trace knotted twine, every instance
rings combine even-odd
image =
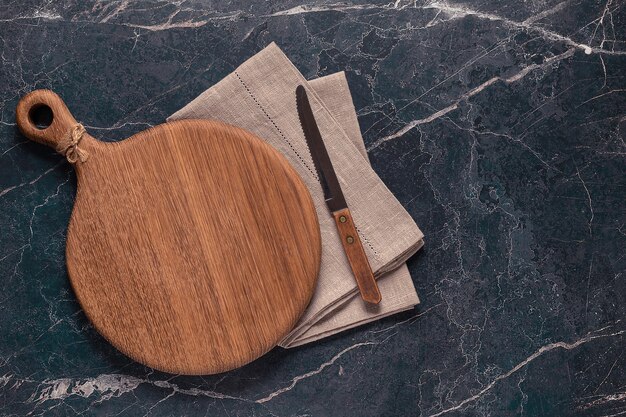
[[[79,144],[83,136],[86,131],[83,125],[79,123],[70,128],[67,132],[59,141],[56,147],[56,151],[66,157],[67,161],[74,165],[79,159],[82,164],[89,158],[89,154],[86,150],[79,148]]]

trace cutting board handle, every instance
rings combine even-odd
[[[49,90],[41,89],[30,92],[21,98],[17,106],[16,113],[16,119],[19,130],[29,139],[51,147],[57,149],[60,141],[67,136],[71,129],[75,128],[79,124],[72,115],[63,101],[57,94]],[[94,139],[85,134],[87,141]]]

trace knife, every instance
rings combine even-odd
[[[377,304],[381,301],[381,295],[357,231],[350,211],[345,200],[342,190],[317,125],[304,87],[300,84],[296,89],[296,101],[298,114],[307,144],[311,154],[318,177],[322,187],[326,203],[333,217],[339,233],[343,247],[363,300],[370,303]]]

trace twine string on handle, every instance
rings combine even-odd
[[[78,123],[71,127],[68,131],[58,143],[56,147],[57,152],[65,156],[68,161],[73,164],[80,160],[82,164],[88,159],[89,153],[85,150],[78,147],[79,143],[86,131],[83,125]]]

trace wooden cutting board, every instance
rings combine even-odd
[[[102,142],[79,130],[76,122],[59,96],[49,90],[37,90],[23,97],[17,106],[17,125],[26,137],[55,148],[73,162],[78,180],[78,190],[67,234],[66,260],[70,281],[81,306],[98,331],[124,354],[155,369],[178,374],[212,374],[242,366],[270,350],[292,329],[310,301],[320,268],[321,246],[320,229],[311,196],[296,172],[282,155],[250,132],[217,121],[193,120],[165,123],[118,142]],[[47,109],[52,111],[52,123],[46,128],[36,127],[36,115]],[[78,143],[71,143],[71,131]]]

